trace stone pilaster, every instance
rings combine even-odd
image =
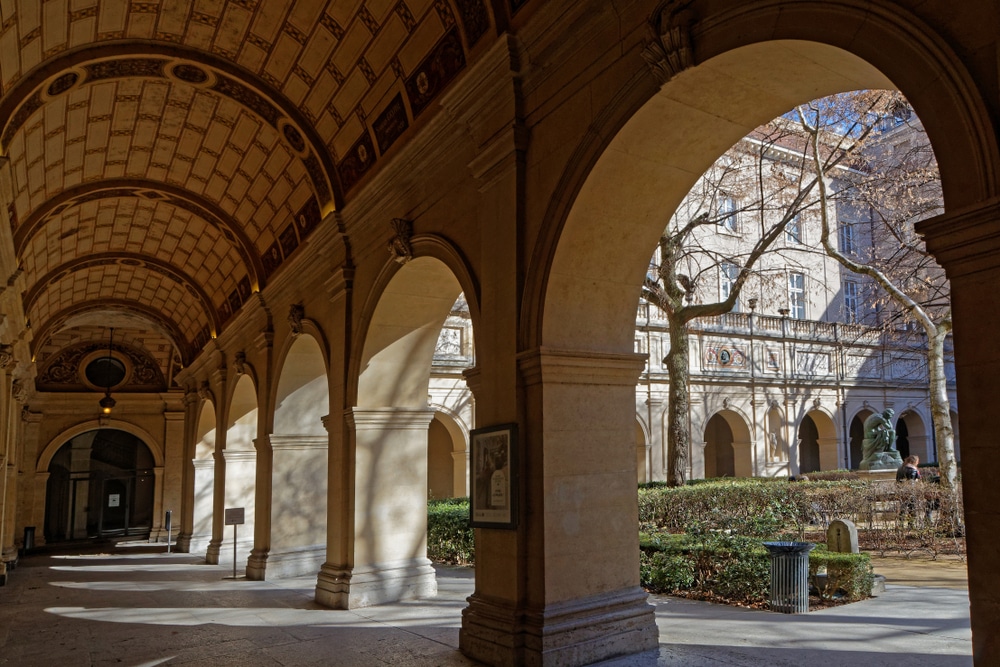
[[[433,415],[433,410],[406,408],[354,409],[347,417],[354,430],[355,451],[353,511],[355,528],[349,550],[350,561],[343,564],[324,563],[318,577],[315,599],[322,604],[336,608],[355,608],[401,600],[433,596],[437,590],[434,572],[426,555],[426,504],[427,482],[426,462],[427,430]]]
[[[638,532],[634,438],[635,382],[645,363],[642,356],[540,349],[519,356],[527,420],[521,436],[520,507],[517,535],[523,537],[526,553],[493,551],[477,555],[476,589],[464,614],[459,646],[469,657],[494,665],[580,665],[654,649],[659,639],[654,617],[638,579]],[[510,572],[509,560],[518,561],[516,587],[495,586],[492,574]],[[508,533],[511,547],[519,543],[509,531],[480,529],[476,534]]]

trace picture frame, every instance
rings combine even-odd
[[[515,529],[517,524],[518,506],[517,424],[510,423],[475,429],[470,432],[470,525],[475,528]]]

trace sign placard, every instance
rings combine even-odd
[[[241,525],[245,523],[245,508],[239,507],[241,508],[226,508],[224,511],[224,521],[225,525]]]
[[[120,494],[109,494],[108,499],[108,508],[116,507],[120,507]]]

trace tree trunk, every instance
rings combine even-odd
[[[951,418],[944,359],[944,347],[947,331],[938,328],[928,332],[928,354],[930,406],[936,441],[936,450],[942,486],[949,489],[954,489],[957,478],[957,469],[954,448],[954,434]]]
[[[685,324],[670,321],[669,330],[671,346],[665,360],[669,376],[667,440],[668,450],[667,482],[669,486],[684,486],[686,479],[686,472],[688,464],[688,451],[690,446],[689,413],[690,406],[689,393],[689,336]]]

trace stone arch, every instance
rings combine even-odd
[[[250,375],[245,374],[238,377],[230,397],[225,423],[225,447],[222,452],[225,466],[225,479],[223,492],[225,508],[244,508],[244,523],[236,529],[236,539],[235,558],[237,563],[246,562],[254,545],[254,533],[256,502],[256,479],[257,457],[256,443],[259,412],[255,382]],[[233,529],[229,527],[223,533],[219,553],[219,562],[231,566],[234,558]]]
[[[216,455],[216,441],[218,433],[218,419],[214,401],[209,398],[202,402],[196,427],[193,466],[194,473],[192,513],[192,530],[188,551],[196,553],[206,551],[212,538],[214,510]]]
[[[749,477],[754,475],[752,436],[745,416],[731,407],[716,412],[705,422],[703,430],[705,446],[704,450],[703,477],[718,476]],[[697,475],[696,461],[692,461],[693,475]]]
[[[862,444],[864,437],[864,421],[875,412],[871,409],[865,408],[858,411],[853,417],[849,423],[849,467],[857,470],[863,457],[863,451]]]
[[[435,412],[428,429],[428,497],[435,498],[460,497],[468,494],[468,430],[459,417],[450,411],[435,407]]]
[[[525,345],[542,344],[573,349],[627,349],[632,341],[626,313],[633,307],[650,252],[662,227],[662,211],[671,211],[713,160],[754,127],[809,99],[860,88],[898,88],[907,96],[924,123],[939,162],[947,207],[961,207],[995,195],[999,160],[987,111],[968,74],[940,37],[906,11],[805,1],[794,5],[760,4],[691,28],[698,62],[658,87],[638,57],[632,75],[609,107],[602,111],[570,160],[546,213],[548,234],[538,246],[526,292]],[[602,296],[571,304],[564,298],[571,286],[581,289],[579,266],[589,267],[584,290]],[[632,220],[631,234],[622,234],[608,219]],[[718,97],[705,95],[706,90],[720,90]],[[697,17],[699,1],[690,8]]]
[[[907,408],[896,418],[896,446],[900,456],[904,458],[909,455],[917,455],[922,463],[926,463],[935,460],[933,444],[933,439],[929,435],[924,416],[914,408]]]
[[[127,432],[143,441],[149,449],[153,457],[155,466],[159,468],[163,468],[164,462],[163,443],[143,428],[123,420],[111,418],[101,418],[82,422],[63,431],[51,440],[43,449],[37,460],[35,468],[35,473],[46,473],[53,457],[64,444],[77,436],[90,431],[105,429],[113,429]]]
[[[638,483],[645,483],[651,481],[649,458],[650,438],[648,425],[643,420],[641,416],[637,415],[636,418],[635,434],[637,477]]]
[[[259,489],[258,493],[270,494],[268,555],[265,561],[268,578],[316,573],[326,558],[326,542],[329,435],[324,424],[331,408],[326,354],[320,340],[309,333],[304,332],[289,338],[279,367],[273,406],[273,432],[269,437],[271,456],[270,484],[267,490]],[[262,578],[265,565],[262,559],[256,559],[250,569],[261,569],[252,573],[254,578]],[[266,548],[258,543],[254,548],[259,552]]]
[[[478,316],[476,288],[458,254],[446,243],[435,237],[415,237],[411,243],[413,258],[403,263],[386,262],[362,310],[357,347],[350,364],[348,393],[356,405],[348,416],[353,433],[353,489],[342,501],[351,508],[348,525],[337,528],[344,537],[335,548],[342,550],[341,562],[352,563],[350,586],[343,586],[344,570],[330,571],[324,566],[317,587],[317,601],[335,607],[353,607],[436,594],[436,581],[426,553],[428,428],[435,413],[427,406],[431,366],[439,333],[457,297],[465,291],[474,324]],[[398,565],[391,573],[384,572],[379,564],[389,562]]]
[[[320,340],[308,333],[302,333],[289,339],[284,354],[278,367],[278,379],[274,392],[274,432],[285,434],[304,434],[326,436],[322,418],[329,414],[329,385],[327,375],[327,361],[325,347]]]
[[[393,359],[398,359],[400,368],[412,368],[419,376],[429,372],[436,335],[459,294],[465,294],[474,331],[479,321],[479,287],[463,255],[450,243],[434,235],[417,235],[411,241],[413,259],[403,265],[390,261],[385,264],[363,308],[358,338],[364,342],[356,348],[362,352],[352,357],[349,377],[350,391],[356,405],[393,405],[392,401],[402,397],[379,396],[373,366],[384,366],[391,373]],[[422,406],[426,404],[426,387],[421,393],[418,386],[427,384],[420,378],[406,377],[407,401]],[[404,333],[408,328],[412,337],[417,329],[422,332],[420,339],[397,340],[397,334]],[[419,359],[410,360],[409,352],[417,353],[419,347]],[[396,317],[394,303],[405,317]],[[414,288],[421,289],[421,294],[409,294]],[[427,338],[432,332],[435,338],[428,343]],[[387,349],[393,341],[397,344],[391,349]]]
[[[822,408],[815,408],[807,412],[800,421],[797,433],[797,443],[798,453],[797,457],[799,473],[805,473],[837,469],[839,465],[837,431],[835,422],[832,416]]]
[[[138,435],[128,429],[114,428],[102,423],[95,428],[78,431],[68,431],[69,436],[47,457],[45,474],[39,477],[45,481],[44,496],[38,500],[43,518],[41,543],[118,535],[151,535],[158,515],[158,499],[162,497],[162,467],[157,466],[152,447]]]

